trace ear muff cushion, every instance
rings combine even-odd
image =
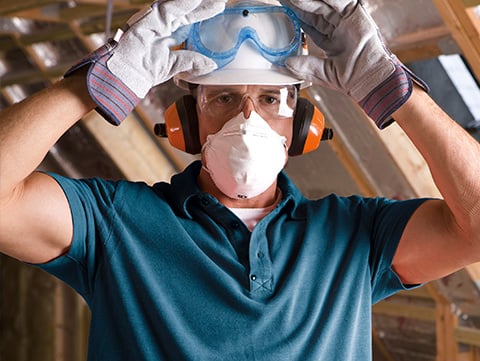
[[[201,150],[199,135],[198,122],[196,110],[196,102],[192,95],[185,95],[169,107],[165,112],[165,123],[167,136],[171,145],[176,148],[191,154],[198,154]]]
[[[304,98],[298,98],[293,123],[292,142],[289,149],[289,155],[294,156],[304,154],[312,151],[318,148],[324,132],[325,125],[324,116],[310,101]]]

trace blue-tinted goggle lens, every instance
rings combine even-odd
[[[286,7],[272,6],[255,6],[251,7],[242,7],[228,8],[221,14],[193,25],[186,43],[186,48],[199,52],[217,62],[220,68],[233,60],[239,49],[244,42],[249,40],[267,60],[277,65],[283,65],[287,57],[300,54],[302,36],[300,24],[294,13]]]

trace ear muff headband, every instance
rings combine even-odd
[[[159,136],[168,137],[170,144],[176,148],[191,154],[198,154],[201,150],[195,99],[190,95],[185,95],[169,107],[165,112],[165,124],[157,124],[155,128],[155,133]],[[292,142],[289,149],[289,155],[294,156],[304,154],[317,149],[321,140],[330,140],[333,136],[333,131],[325,127],[324,115],[308,100],[304,98],[298,98],[293,123]]]

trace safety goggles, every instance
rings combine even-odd
[[[263,57],[273,64],[283,66],[287,57],[300,54],[302,47],[302,32],[300,23],[295,14],[289,8],[278,6],[241,6],[237,7],[226,8],[224,12],[212,18],[193,24],[185,45],[187,49],[196,51],[214,60],[220,68],[233,61],[238,51],[244,42],[248,41],[256,47]]]
[[[237,115],[245,109],[247,100],[252,103],[255,111],[265,119],[284,119],[293,117],[296,108],[298,91],[296,85],[282,86],[244,85],[230,86],[200,85],[196,90],[196,94],[197,104],[201,113],[206,115],[215,119],[230,119]]]

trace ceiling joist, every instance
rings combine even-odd
[[[465,7],[471,7],[480,5],[480,0],[463,0],[463,3]]]
[[[436,6],[444,20],[452,35],[461,49],[471,68],[476,78],[480,81],[480,20],[471,6],[478,6],[479,0],[470,1],[460,0],[432,0]]]
[[[433,58],[443,54],[443,49],[441,49],[440,45],[443,40],[447,40],[451,38],[449,29],[444,25],[423,29],[422,31],[418,31],[402,34],[389,40],[388,47],[405,63]]]
[[[62,7],[55,4],[52,6],[38,7],[21,11],[16,11],[13,15],[23,18],[41,21],[52,22],[61,22],[66,23],[78,19],[96,17],[105,15],[105,6],[94,5],[90,4],[83,4],[72,7]]]
[[[0,15],[10,15],[17,12],[26,10],[45,6],[55,4],[64,3],[67,1],[51,0],[26,0],[20,1],[4,0],[0,0]]]

